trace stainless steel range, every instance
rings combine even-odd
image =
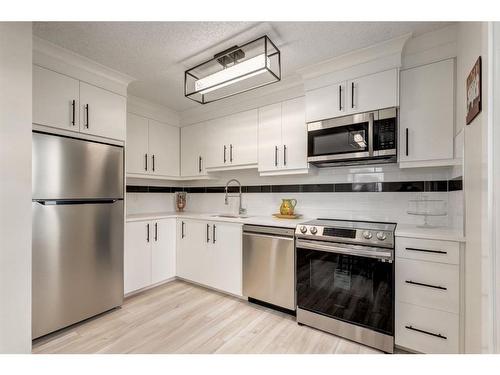
[[[296,229],[296,278],[297,300],[297,320],[299,324],[305,324],[387,352],[392,353],[394,345],[394,234],[396,224],[388,223],[319,219],[299,225]]]

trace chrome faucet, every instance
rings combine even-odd
[[[240,182],[236,179],[231,179],[226,183],[225,190],[225,205],[228,205],[228,198],[231,197],[238,197],[239,199],[239,215],[242,215],[246,214],[246,209],[242,208],[242,187]],[[239,188],[239,194],[237,195],[231,195],[228,193],[228,189],[229,185],[234,182],[238,184]]]

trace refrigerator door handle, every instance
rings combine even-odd
[[[114,203],[122,199],[109,199],[87,200],[55,200],[47,199],[45,200],[34,200],[34,203],[35,202],[42,205],[71,205],[92,204],[107,204]]]

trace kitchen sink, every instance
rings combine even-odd
[[[215,215],[211,215],[211,217],[228,218],[239,218],[239,219],[243,218],[247,218],[250,216],[244,215],[226,214],[217,214]]]

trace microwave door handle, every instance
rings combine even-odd
[[[372,111],[370,114],[369,112],[368,132],[368,148],[369,156],[373,158],[374,150],[374,114]]]

